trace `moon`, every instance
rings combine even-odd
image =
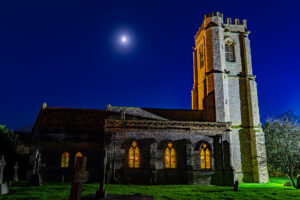
[[[114,49],[118,54],[127,55],[128,55],[134,52],[137,46],[137,39],[136,34],[132,29],[126,28],[122,27],[124,28],[119,28],[114,31],[112,35],[111,40]]]
[[[126,36],[122,36],[121,39],[122,42],[125,43],[127,42],[127,37]]]
[[[124,45],[128,46],[129,42],[129,38],[128,35],[121,35],[120,40],[121,44]]]

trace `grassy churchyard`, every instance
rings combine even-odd
[[[152,186],[138,185],[106,185],[107,194],[131,194],[140,193],[143,195],[148,195],[155,196],[156,200],[160,200],[199,199],[237,199],[242,200],[247,199],[251,200],[260,199],[276,199],[280,200],[289,199],[300,199],[300,190],[297,190],[290,186],[290,187],[283,186],[288,179],[284,178],[271,178],[269,183],[261,184],[246,183],[240,184],[238,192],[234,192],[232,187],[211,186],[189,185],[156,185]],[[15,200],[19,199],[50,200],[68,199],[70,191],[70,184],[50,183],[45,183],[41,186],[26,186],[25,182],[21,182],[9,187],[10,191],[9,195],[0,196],[0,200]],[[83,196],[94,193],[98,188],[98,184],[83,184]]]

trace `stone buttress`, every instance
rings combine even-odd
[[[205,16],[202,24],[195,37],[195,45],[193,55],[194,67],[194,83],[192,91],[192,110],[203,110],[206,121],[227,122],[232,122],[232,131],[228,133],[225,139],[230,143],[231,160],[231,164],[234,171],[234,179],[239,181],[248,182],[257,182],[262,183],[268,181],[267,163],[266,158],[264,134],[261,127],[258,104],[257,89],[255,78],[252,72],[252,68],[250,42],[248,36],[250,32],[247,28],[246,20],[239,21],[238,19],[234,19],[226,18],[225,24],[221,13],[217,12]],[[232,48],[230,53],[229,45]]]

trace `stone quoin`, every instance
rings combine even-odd
[[[263,183],[269,180],[268,176],[264,135],[261,127],[259,113],[256,82],[252,70],[250,43],[246,20],[233,19],[228,18],[224,21],[223,14],[216,12],[204,16],[203,22],[195,36],[195,45],[193,49],[193,63],[194,84],[191,92],[192,100],[192,110],[180,109],[163,109],[128,107],[119,107],[108,105],[106,110],[50,107],[43,103],[33,129],[34,140],[31,149],[31,157],[29,161],[34,166],[36,151],[40,151],[43,156],[41,161],[45,166],[41,172],[44,180],[49,181],[60,181],[62,176],[69,182],[76,158],[83,156],[89,158],[86,167],[90,175],[89,181],[99,181],[100,177],[99,167],[101,163],[100,158],[103,148],[106,152],[105,177],[101,176],[106,183],[137,184],[192,184],[215,185],[233,185],[234,181]]]

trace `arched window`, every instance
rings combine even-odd
[[[69,153],[68,152],[64,152],[62,155],[61,160],[61,167],[63,168],[67,168],[69,165]]]
[[[226,61],[229,62],[235,62],[235,54],[234,43],[231,41],[226,41],[225,46],[225,51]]]
[[[203,143],[200,148],[200,159],[201,169],[211,169],[211,151],[209,146],[207,145],[209,144]]]
[[[140,166],[140,150],[138,146],[136,141],[133,141],[131,144],[130,149],[129,147],[128,158],[128,163],[130,168],[139,168]]]
[[[74,165],[76,165],[76,159],[79,157],[83,157],[82,153],[81,152],[77,152],[75,155],[75,160]]]
[[[172,142],[169,142],[167,145],[166,149],[165,147],[165,167],[168,168],[176,168],[176,152]]]

